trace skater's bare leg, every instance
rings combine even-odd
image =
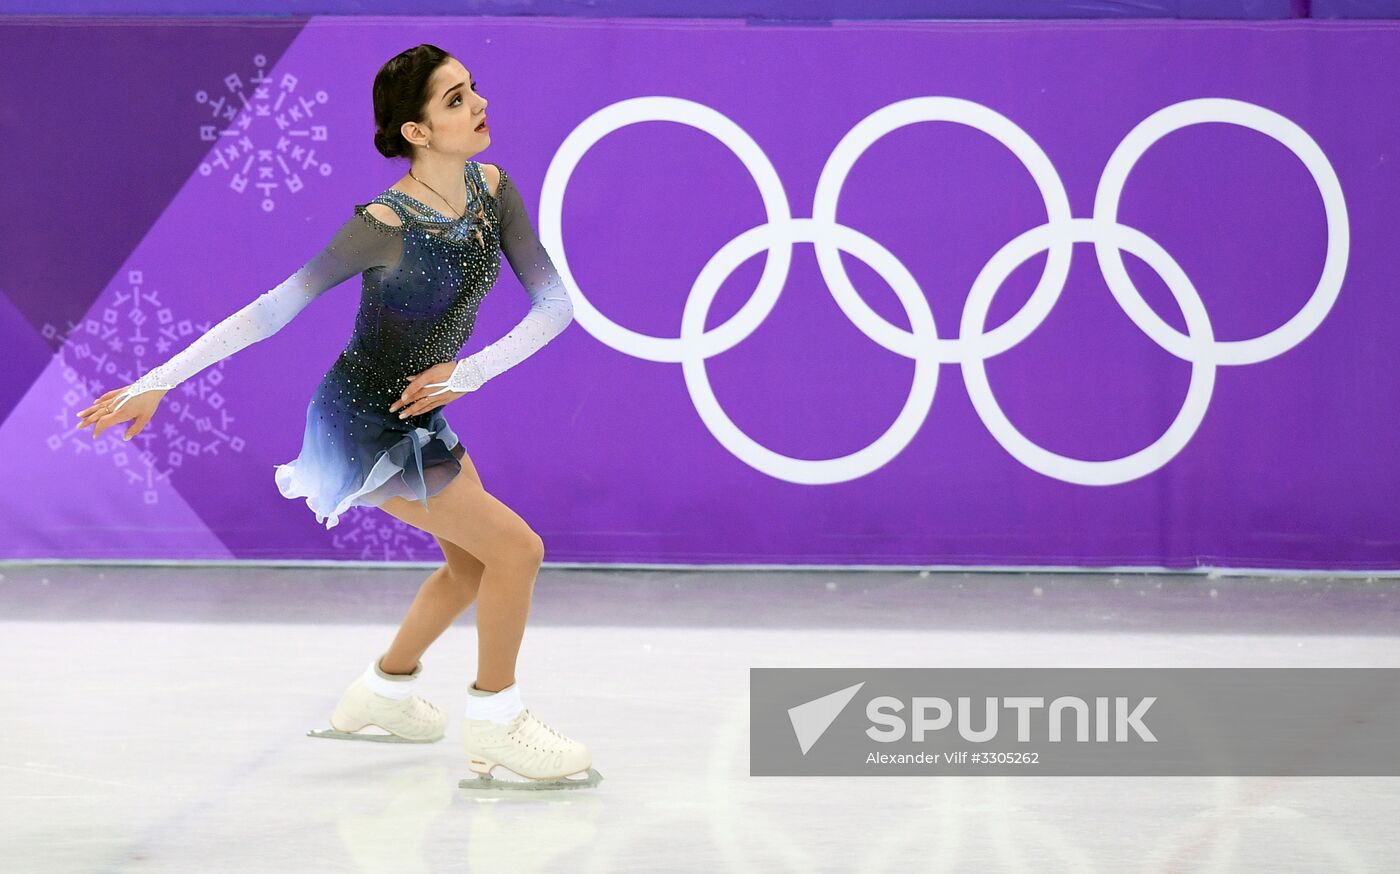
[[[471,468],[473,476],[458,476],[438,494],[429,498],[426,511],[420,502],[391,497],[379,507],[399,519],[469,553],[483,565],[476,598],[479,653],[476,686],[484,691],[499,691],[515,682],[515,667],[532,598],[533,588],[544,553],[543,541],[523,519],[484,489],[464,453],[461,457],[464,473]]]
[[[484,565],[464,550],[440,538],[435,538],[447,558],[447,562],[435,570],[421,586],[392,644],[380,661],[380,668],[390,674],[410,674],[431,644],[469,608],[479,591]]]
[[[443,538],[433,536],[444,555],[445,564],[434,571],[420,588],[392,644],[380,661],[381,669],[390,674],[410,675],[428,648],[470,605],[478,593],[484,566],[475,556]],[[461,474],[480,482],[479,474],[460,444],[452,450],[462,467]]]

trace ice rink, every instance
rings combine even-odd
[[[752,667],[1400,667],[1400,581],[1394,578],[877,571],[588,570],[546,565],[540,574],[517,673],[525,706],[590,747],[604,782],[595,789],[507,794],[457,789],[467,770],[458,727],[477,659],[473,608],[427,652],[419,692],[454,716],[446,739],[428,746],[313,740],[345,686],[386,647],[428,568],[26,565],[0,566],[0,750],[0,869],[13,872],[226,871],[289,872],[962,872],[1379,872],[1400,870],[1400,792],[1393,778],[778,778],[749,776],[748,677]]]

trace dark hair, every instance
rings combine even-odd
[[[401,52],[383,65],[376,75],[373,84],[373,103],[376,128],[374,142],[376,149],[387,158],[411,157],[414,146],[402,136],[401,126],[410,121],[423,122],[424,109],[429,99],[429,81],[434,71],[452,56],[437,46],[425,43]]]

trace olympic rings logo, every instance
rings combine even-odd
[[[836,146],[820,174],[810,218],[794,218],[776,170],[756,142],[732,121],[702,104],[670,97],[643,97],[618,102],[593,113],[566,137],[550,164],[542,188],[538,231],[573,299],[575,319],[592,335],[615,350],[641,359],[680,364],[696,410],[713,436],[737,458],[772,477],[799,484],[830,484],[859,478],[885,465],[908,445],[930,412],[940,364],[958,364],[977,414],[1001,446],[1026,467],[1064,482],[1103,486],[1127,482],[1157,471],[1179,453],[1199,428],[1211,399],[1218,366],[1260,363],[1297,346],[1322,323],[1338,297],[1349,254],[1349,223],[1341,184],[1325,153],[1303,129],[1282,115],[1244,101],[1216,98],[1185,100],[1157,111],[1132,128],[1112,154],[1099,181],[1092,218],[1073,218],[1063,183],[1040,146],[1008,118],[975,102],[951,97],[910,98],[887,106],[862,119]],[[1315,290],[1301,310],[1278,328],[1247,340],[1217,341],[1200,295],[1174,259],[1147,235],[1116,220],[1126,176],[1149,147],[1170,132],[1209,121],[1236,124],[1267,134],[1301,159],[1321,193],[1328,233],[1325,261]],[[722,246],[698,274],[685,303],[679,337],[657,337],[632,331],[608,319],[582,294],[569,269],[560,220],[567,181],[587,150],[613,131],[650,120],[686,124],[715,137],[740,159],[756,181],[768,219]],[[978,274],[967,297],[956,338],[941,338],[924,294],[912,274],[880,243],[834,219],[841,186],[859,156],[883,135],[924,120],[965,124],[998,140],[1021,161],[1037,185],[1047,213],[1046,222],[1015,237],[994,254]],[[1050,452],[1020,433],[998,405],[986,375],[985,361],[1017,345],[1044,322],[1063,290],[1075,242],[1092,242],[1101,270],[1118,305],[1155,344],[1193,366],[1186,397],[1174,421],[1155,442],[1131,454],[1111,460],[1082,460]],[[724,412],[709,383],[704,361],[745,340],[771,312],[786,280],[794,243],[811,243],[827,287],[846,316],[872,341],[916,363],[909,396],[892,425],[868,446],[847,455],[820,460],[796,459],[774,452],[742,432]],[[873,268],[895,292],[912,326],[907,332],[873,312],[853,287],[838,255],[844,250]],[[768,258],[754,295],[726,322],[706,331],[705,318],[722,282],[745,260],[766,249]],[[994,330],[984,331],[992,299],[1012,271],[1042,250],[1048,253],[1043,275],[1021,310]],[[1124,249],[1141,258],[1165,281],[1188,326],[1185,335],[1158,317],[1130,280],[1121,255]]]

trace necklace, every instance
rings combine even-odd
[[[409,169],[409,175],[440,198],[444,203],[448,205],[450,211],[457,212],[449,201],[434,189],[418,177]],[[460,219],[465,216],[465,212],[457,213],[457,218]]]

